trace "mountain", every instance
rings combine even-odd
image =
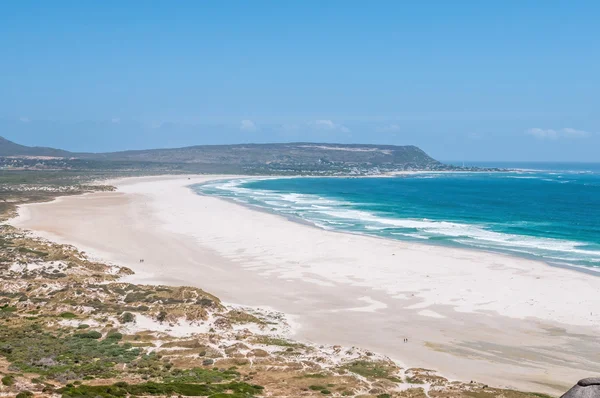
[[[91,167],[97,168],[106,167],[111,169],[120,168],[155,168],[196,172],[210,172],[216,170],[235,172],[281,174],[307,173],[314,174],[360,174],[402,170],[435,170],[446,169],[450,167],[440,163],[415,146],[307,143],[216,145],[205,145],[166,149],[137,150],[107,153],[73,153],[57,149],[22,146],[0,137],[0,156],[52,156],[72,159],[72,168]]]
[[[0,156],[33,156],[56,157],[64,157],[73,156],[70,152],[62,150],[52,148],[42,147],[30,147],[17,144],[2,137],[0,137]]]
[[[84,155],[91,158],[109,160],[216,164],[271,164],[317,165],[326,163],[369,164],[373,166],[384,165],[403,165],[410,164],[422,166],[440,163],[415,146],[402,146],[343,144],[298,143],[272,144],[205,145],[170,149],[138,150],[90,155]]]

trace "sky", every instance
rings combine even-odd
[[[94,152],[210,144],[299,141],[415,145],[440,160],[600,161],[600,1],[507,0],[339,1],[208,1],[24,1],[0,2],[0,136],[24,144]]]

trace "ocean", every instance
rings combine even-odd
[[[600,271],[600,164],[536,163],[525,164],[505,163],[472,163],[468,165],[516,169],[509,172],[495,172],[419,173],[386,178],[251,178],[223,180],[193,186],[198,193],[219,196],[309,223],[321,228],[416,242],[495,251],[533,258],[557,265],[580,267]]]

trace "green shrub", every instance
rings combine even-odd
[[[34,395],[32,392],[28,391],[22,391],[18,393],[15,398],[26,398],[33,397]]]
[[[102,333],[101,333],[97,331],[88,331],[90,332],[78,333],[73,336],[80,338],[87,339],[99,339],[102,337]]]
[[[1,381],[3,385],[7,386],[11,386],[15,383],[15,379],[14,376],[10,375],[9,375],[2,377]]]
[[[88,324],[82,324],[78,325],[77,329],[86,329],[90,327]]]
[[[205,307],[209,307],[213,305],[213,301],[210,299],[204,297],[204,298],[199,299],[195,302],[199,305]]]
[[[228,380],[233,380],[239,377],[239,373],[232,369],[221,371],[212,369],[196,368],[190,369],[174,369],[171,374],[162,378],[166,382],[189,383],[217,383]],[[167,364],[166,366],[171,364]]]
[[[135,321],[135,315],[129,312],[126,312],[121,315],[120,320],[121,323],[130,323]]]
[[[39,374],[51,379],[64,381],[97,378],[106,378],[115,377],[120,374],[115,369],[116,364],[128,364],[140,358],[141,349],[132,347],[130,343],[121,344],[117,338],[99,340],[101,333],[93,331],[61,336],[40,330],[39,325],[33,324],[28,327],[16,328],[0,328],[0,355],[4,356],[11,363],[11,367],[22,372]]]
[[[121,333],[117,332],[112,332],[108,334],[106,338],[109,339],[121,340],[123,337],[123,335]]]
[[[240,382],[234,382],[222,384],[197,384],[175,383],[159,383],[149,382],[141,384],[135,384],[131,385],[126,383],[121,382],[108,386],[103,385],[97,386],[91,386],[85,385],[65,387],[59,390],[63,397],[101,397],[105,398],[122,397],[129,395],[143,396],[162,395],[170,396],[178,394],[184,396],[208,396],[214,398],[226,397],[229,398],[250,398],[262,392],[263,387]]]
[[[73,313],[69,312],[64,312],[60,314],[60,317],[66,319],[72,319],[77,318],[77,315]]]
[[[143,292],[134,292],[130,293],[124,298],[124,302],[127,303],[140,302],[144,302],[151,303],[157,300],[156,298],[151,296],[152,292],[149,291],[145,292],[141,291]]]
[[[303,344],[296,343],[285,339],[266,336],[261,336],[256,339],[257,343],[267,345],[272,345],[286,347],[292,347],[292,348],[296,347],[301,348]]]
[[[167,314],[165,311],[160,311],[158,314],[156,319],[160,322],[162,323],[163,322],[166,320]]]
[[[346,369],[350,371],[366,378],[382,378],[397,382],[402,381],[393,375],[394,369],[390,366],[385,363],[381,362],[374,362],[363,360],[357,360],[345,366]]]

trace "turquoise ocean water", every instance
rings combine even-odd
[[[472,165],[514,168],[519,171],[486,173],[428,173],[385,178],[311,178],[233,179],[197,185],[193,188],[199,193],[228,198],[292,218],[306,221],[323,228],[403,240],[497,251],[539,259],[550,263],[590,268],[600,271],[600,164],[509,164],[490,163]]]

